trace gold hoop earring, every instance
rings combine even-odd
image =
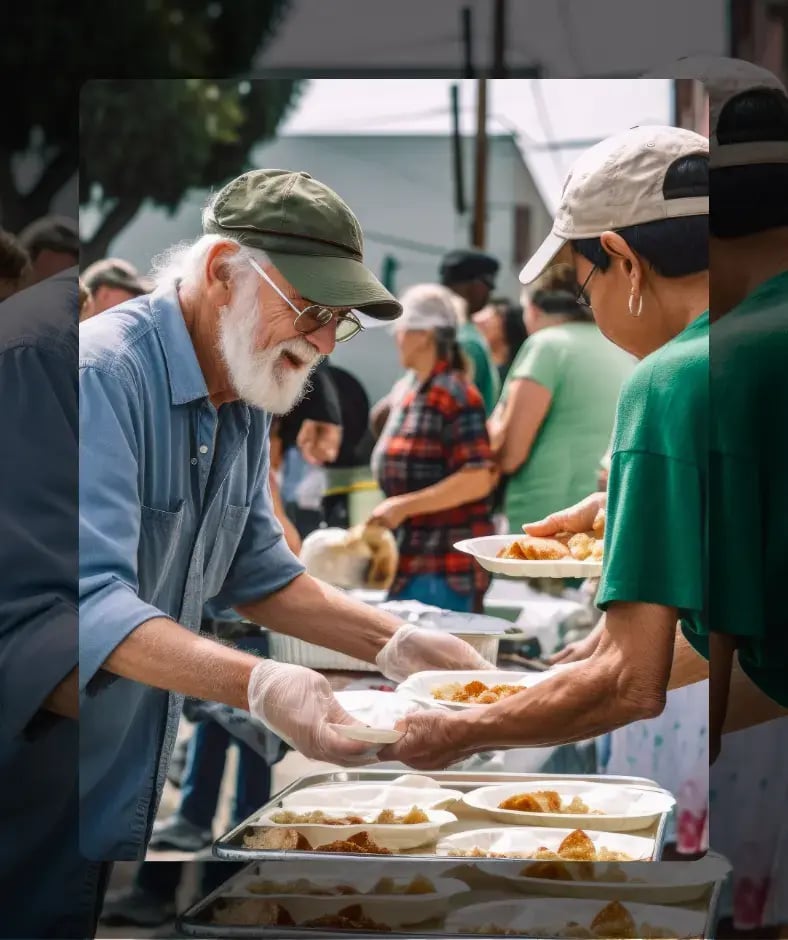
[[[635,298],[634,293],[630,293],[628,304],[629,314],[636,318],[642,315],[643,301],[642,294],[638,298],[637,312],[634,308],[634,302]]]

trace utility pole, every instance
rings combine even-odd
[[[486,128],[487,118],[487,78],[478,78],[477,83],[477,111],[475,153],[474,219],[473,224],[472,242],[474,247],[481,249],[485,248],[486,231],[487,138]]]
[[[506,0],[494,0],[493,19],[493,50],[492,61],[493,65],[492,78],[505,78],[507,73],[505,61],[506,2]]]
[[[466,210],[462,153],[462,139],[460,129],[459,86],[455,84],[450,87],[452,124],[452,143],[455,211],[459,216],[463,216]]]

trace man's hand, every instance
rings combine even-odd
[[[331,464],[337,459],[342,439],[342,428],[338,425],[306,419],[303,423],[298,434],[296,443],[304,459],[311,465],[318,465]]]
[[[318,673],[303,667],[264,660],[255,667],[250,677],[248,688],[249,711],[288,744],[309,758],[349,766],[368,764],[376,761],[374,750],[369,744],[349,740],[338,734],[333,725],[361,725],[344,710],[334,696],[328,681]]]
[[[487,670],[496,668],[484,659],[466,642],[451,634],[435,630],[423,629],[413,624],[405,624],[397,630],[376,657],[376,663],[382,674],[399,683],[415,672],[439,670]]]
[[[537,537],[551,537],[560,532],[570,532],[577,533],[591,530],[599,510],[605,508],[607,500],[607,493],[597,492],[592,494],[573,506],[550,515],[542,520],[522,525],[523,531],[529,535]]]
[[[391,530],[395,530],[408,518],[407,501],[407,497],[403,496],[394,496],[386,499],[377,506],[370,516],[368,522],[371,523],[376,523]]]
[[[405,732],[402,738],[394,744],[386,746],[379,754],[380,761],[397,761],[419,770],[436,770],[443,769],[466,758],[479,751],[486,750],[483,740],[474,741],[473,724],[465,717],[471,713],[458,713],[445,710],[434,710],[410,714],[397,722],[395,729]]]

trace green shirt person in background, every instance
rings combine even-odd
[[[460,325],[457,336],[458,342],[472,369],[472,381],[482,396],[486,413],[491,414],[497,402],[500,391],[500,382],[498,371],[486,340],[471,318],[473,314],[485,307],[495,286],[499,265],[496,259],[481,252],[469,250],[455,250],[446,255],[440,265],[440,282],[465,301],[464,322]]]
[[[524,522],[546,517],[549,513],[578,501],[595,488],[599,459],[608,447],[621,383],[632,370],[634,360],[607,340],[594,324],[590,312],[577,304],[578,287],[573,266],[566,264],[553,266],[534,284],[524,306],[528,336],[508,373],[501,399],[490,421],[491,438],[501,471],[508,477],[503,504],[510,531],[519,533]]]

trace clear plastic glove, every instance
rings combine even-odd
[[[309,758],[347,766],[354,766],[375,763],[378,747],[365,743],[349,740],[339,734],[332,725],[361,725],[343,709],[334,696],[328,681],[318,673],[304,667],[264,660],[252,670],[248,686],[249,712],[289,745]]]
[[[413,624],[406,624],[398,629],[378,654],[375,663],[384,675],[397,682],[403,681],[415,672],[438,670],[478,670],[495,669],[494,665],[486,661],[466,642],[451,634],[429,629],[423,629]]]

